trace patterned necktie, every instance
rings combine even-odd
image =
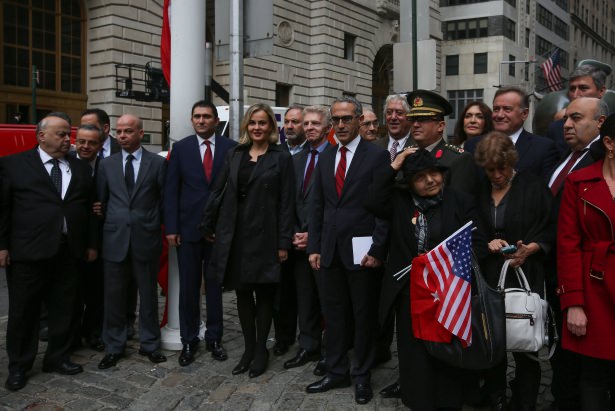
[[[318,150],[314,149],[312,150],[311,151],[311,158],[306,171],[303,184],[302,190],[304,197],[308,185],[310,181],[315,165],[316,160],[316,156],[319,154]]]
[[[52,163],[52,166],[50,174],[51,179],[56,189],[60,195],[61,197],[62,193],[62,173],[59,166],[59,160],[54,158],[49,161]]]
[[[136,158],[131,154],[129,154],[126,159],[125,170],[124,169],[125,177],[125,181],[129,196],[133,191],[135,183],[135,176],[134,169],[132,161]]]
[[[345,179],[346,169],[346,153],[348,150],[344,145],[339,149],[340,157],[335,176],[336,188],[337,194],[340,199]]]
[[[575,151],[557,176],[552,185],[551,190],[555,197],[563,185],[567,176],[574,165],[579,158],[585,151]]]
[[[104,147],[101,147],[100,152],[99,150],[98,157],[101,159],[105,158],[104,157]]]
[[[397,151],[399,146],[399,142],[396,140],[395,139],[390,149],[390,159],[392,163],[395,159],[397,155]]]
[[[212,156],[211,143],[209,140],[205,140],[204,143],[206,145],[206,149],[203,158],[203,166],[206,178],[208,183],[211,183],[211,176],[213,164]]]

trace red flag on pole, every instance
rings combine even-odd
[[[162,28],[160,50],[162,71],[169,87],[171,83],[171,38],[170,15],[171,0],[164,0],[163,11],[163,23]]]
[[[424,340],[438,342],[450,342],[453,335],[457,336],[465,347],[470,345],[472,336],[471,329],[471,257],[471,220],[460,229],[428,253],[415,258],[412,263],[410,282],[412,327],[414,336]]]

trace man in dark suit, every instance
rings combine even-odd
[[[97,108],[92,108],[85,110],[82,114],[80,124],[95,124],[103,133],[103,143],[99,154],[104,158],[121,151],[121,147],[115,138],[110,135],[110,119],[108,115],[104,110]]]
[[[361,104],[354,98],[345,96],[334,100],[331,109],[332,123],[340,144],[337,149],[328,150],[323,153],[315,170],[314,177],[312,210],[308,230],[308,251],[310,264],[314,270],[321,269],[322,291],[321,296],[327,330],[325,335],[326,347],[327,376],[305,388],[308,393],[324,392],[331,389],[350,385],[349,370],[352,375],[355,385],[355,401],[360,404],[367,404],[373,396],[370,379],[370,369],[374,361],[376,329],[375,325],[377,321],[374,290],[378,288],[378,276],[374,275],[373,269],[380,266],[385,254],[384,221],[377,219],[364,208],[368,187],[378,170],[388,165],[390,161],[388,153],[376,145],[363,140],[359,135],[360,124],[363,119]],[[355,360],[351,371],[347,354],[352,346],[354,350]]]
[[[495,130],[502,132],[510,137],[513,142],[518,153],[518,159],[514,169],[518,171],[527,170],[540,177],[547,179],[558,158],[558,152],[554,142],[546,138],[535,135],[526,131],[523,127],[529,113],[529,98],[521,89],[514,87],[503,87],[496,91],[493,103],[493,121]],[[483,136],[467,140],[464,148],[472,154],[478,142],[482,140]]]
[[[602,98],[606,90],[606,77],[611,73],[612,69],[609,65],[593,60],[581,60],[578,64],[576,69],[570,74],[569,79],[568,92],[567,94],[570,101],[580,97],[587,97]],[[569,149],[564,138],[564,124],[565,120],[562,118],[549,124],[546,137],[554,141],[561,155],[569,151]]]
[[[565,110],[563,129],[564,136],[568,151],[553,171],[548,182],[555,198],[552,216],[553,237],[556,235],[558,215],[565,178],[572,172],[591,165],[595,161],[590,150],[602,146],[600,128],[608,115],[608,106],[598,98],[586,97],[580,97],[573,100]],[[579,355],[570,351],[561,349],[559,342],[558,347],[551,359],[553,377],[551,390],[558,410],[576,410],[581,408],[579,392],[580,362]],[[546,256],[546,272],[550,274],[546,278],[547,299],[553,308],[557,326],[561,329],[562,325],[562,312],[560,308],[559,299],[555,292],[557,285],[557,259],[555,246]]]
[[[309,106],[302,111],[303,127],[308,145],[307,149],[293,157],[296,185],[296,198],[295,207],[296,211],[295,228],[295,233],[293,237],[293,248],[289,260],[293,262],[291,273],[295,278],[298,313],[299,337],[299,349],[294,357],[284,363],[284,368],[288,369],[301,366],[311,361],[320,360],[321,354],[322,317],[316,273],[311,269],[306,251],[308,240],[308,221],[309,207],[312,197],[313,180],[314,171],[320,156],[329,146],[326,138],[330,129],[330,114],[328,108],[321,106]]]
[[[140,144],[144,133],[141,119],[133,115],[127,114],[120,117],[117,122],[117,138],[123,150],[101,161],[97,176],[97,190],[103,216],[103,236],[102,255],[104,262],[104,315],[103,338],[106,354],[98,366],[101,370],[114,366],[123,355],[127,337],[126,305],[131,277],[136,280],[140,298],[139,311],[139,323],[140,355],[146,356],[154,363],[165,362],[166,358],[160,351],[160,332],[158,318],[157,278],[160,254],[162,250],[162,197],[166,175],[166,163],[165,159],[144,149]]]
[[[282,274],[276,296],[273,319],[275,338],[275,344],[273,348],[274,355],[279,356],[286,354],[290,346],[294,344],[297,338],[297,318],[298,314],[297,303],[297,298],[294,269],[295,261],[293,260],[294,254],[290,252],[286,261],[281,264]],[[282,145],[294,157],[303,152],[307,146],[303,124],[303,107],[293,103],[286,111],[284,115],[284,134],[286,138],[286,142]]]
[[[413,144],[412,138],[410,135],[411,124],[406,117],[410,110],[410,107],[406,98],[401,95],[394,94],[386,97],[384,114],[387,128],[387,136],[381,139],[377,139],[375,143],[390,152],[391,163],[399,152]]]
[[[361,122],[360,133],[361,137],[366,140],[372,142],[378,140],[378,131],[379,123],[378,118],[374,112],[370,110],[364,109],[362,115],[363,113],[364,119],[362,123]]]
[[[110,119],[106,111],[99,108],[91,108],[83,111],[80,124],[90,124],[95,126],[103,132],[103,141],[98,154],[98,158],[106,158],[122,150],[116,139],[110,134]],[[131,279],[130,290],[127,294],[128,298],[127,312],[128,334],[128,339],[131,339],[135,333],[134,325],[136,318],[137,294],[137,287],[135,282]],[[98,288],[94,289],[87,287],[83,292],[90,295],[84,297],[87,299],[103,299],[103,288]],[[86,342],[93,348],[102,352],[101,343],[95,339],[88,341],[86,335]],[[102,276],[102,262],[99,262],[98,267],[92,266],[93,268],[99,269],[97,273],[92,273],[92,276]]]
[[[77,260],[82,259],[92,260],[96,258],[96,221],[91,211],[93,196],[93,185],[90,168],[82,162],[66,155],[69,151],[71,130],[68,117],[63,113],[50,113],[38,124],[36,132],[39,145],[35,149],[0,159],[0,176],[2,183],[0,218],[0,267],[6,267],[9,296],[9,317],[7,329],[7,349],[9,360],[9,375],[4,387],[13,391],[23,388],[27,381],[26,373],[32,368],[37,352],[41,302],[45,302],[48,313],[49,341],[43,360],[43,371],[70,375],[82,372],[82,366],[69,361],[69,351],[72,340],[72,323],[78,280]]]
[[[104,345],[101,338],[104,311],[103,306],[103,289],[104,281],[102,260],[98,258],[94,261],[89,262],[83,261],[79,262],[80,277],[79,296],[76,309],[75,328],[75,346],[79,346],[82,337],[89,347],[97,351],[104,351]],[[87,164],[91,168],[92,176],[94,181],[100,158],[99,155],[104,136],[102,130],[93,124],[81,124],[76,133],[74,155]]]
[[[228,150],[237,143],[214,133],[219,122],[217,109],[213,104],[198,100],[192,107],[191,120],[195,133],[173,144],[168,166],[164,200],[165,224],[165,234],[170,247],[177,247],[180,286],[179,305],[180,331],[182,346],[182,351],[179,357],[179,365],[186,366],[193,362],[199,346],[199,331],[201,320],[201,282],[205,274],[207,315],[205,341],[207,351],[211,352],[214,359],[221,361],[227,360],[227,354],[221,342],[223,330],[222,293],[221,285],[215,277],[206,275],[206,265],[211,249],[210,243],[206,242],[198,230],[201,214],[209,197],[210,191],[222,169]]]

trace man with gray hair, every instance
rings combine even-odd
[[[387,133],[387,137],[376,141],[376,143],[389,152],[391,163],[400,151],[414,143],[410,136],[411,122],[407,120],[407,116],[410,111],[410,106],[406,97],[396,94],[387,96],[385,103],[383,115],[386,121]]]
[[[368,187],[373,181],[376,174],[391,163],[388,153],[376,145],[362,139],[359,134],[360,123],[364,120],[361,104],[354,97],[344,96],[335,100],[331,107],[331,119],[339,144],[335,149],[327,150],[321,155],[313,176],[313,198],[309,220],[307,252],[312,269],[320,271],[322,303],[327,330],[325,336],[327,373],[324,378],[307,386],[306,391],[312,393],[326,392],[331,389],[350,386],[350,375],[355,382],[355,401],[360,404],[367,404],[373,397],[370,378],[370,369],[374,361],[377,313],[375,290],[378,290],[379,277],[374,274],[374,269],[380,266],[386,254],[385,236],[386,224],[383,220],[378,219],[363,206],[367,199]],[[353,346],[355,360],[351,369],[348,353]]]
[[[585,97],[602,98],[606,90],[606,78],[611,73],[612,69],[609,65],[595,60],[582,60],[574,71],[569,75],[568,97],[571,102],[580,97]],[[568,149],[564,136],[564,119],[559,119],[549,124],[548,131],[546,137],[554,141],[559,152],[563,155]],[[565,112],[565,108],[561,111]]]
[[[284,135],[286,139],[286,144],[285,146],[293,156],[302,151],[305,145],[305,136],[303,128],[303,119],[302,115],[303,111],[303,107],[297,104],[293,104],[285,111],[284,118]]]
[[[284,363],[284,368],[288,369],[301,366],[308,362],[321,359],[322,316],[319,295],[317,274],[310,266],[306,252],[308,241],[308,216],[313,195],[314,180],[312,176],[321,154],[330,147],[327,138],[331,125],[329,109],[323,106],[309,106],[303,110],[303,126],[308,147],[293,158],[296,182],[295,187],[296,196],[295,207],[295,233],[293,237],[293,249],[289,260],[293,262],[291,274],[295,277],[298,314],[299,336],[299,350],[295,356]],[[322,371],[323,363],[314,371],[316,375],[324,375]]]

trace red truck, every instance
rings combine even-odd
[[[36,125],[18,124],[0,124],[0,156],[4,156],[17,153],[22,152],[35,147],[37,145],[36,134]],[[77,128],[72,126],[71,135],[71,144],[74,144]]]

